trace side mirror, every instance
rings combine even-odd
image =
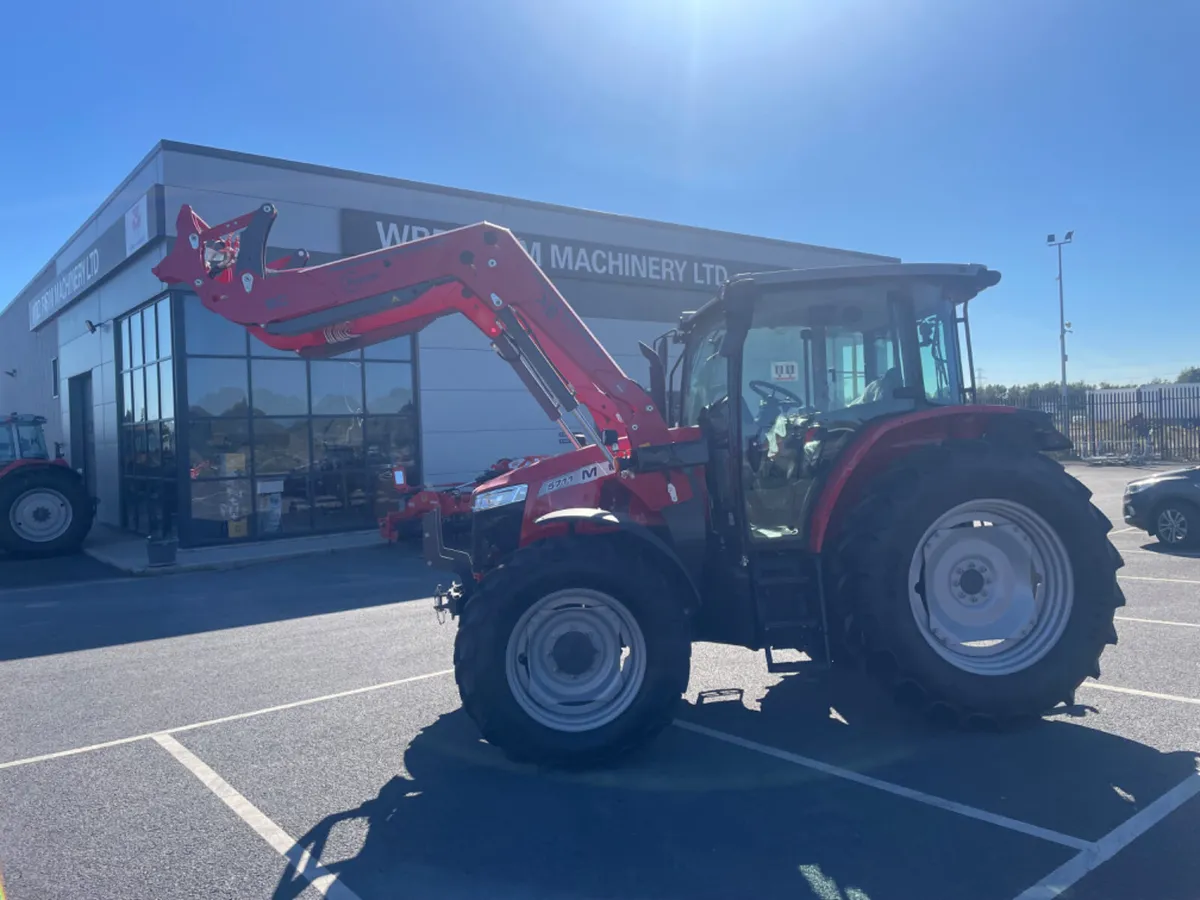
[[[661,413],[665,418],[666,396],[666,368],[663,354],[644,343],[639,341],[638,346],[640,351],[649,364],[649,391],[651,398]]]

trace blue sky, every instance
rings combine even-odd
[[[849,0],[515,0],[490,4],[472,0],[343,0],[335,4],[263,2],[153,3],[131,0],[119,6],[69,0],[18,5],[9,13],[0,72],[6,85],[6,136],[0,145],[0,305],[8,301],[161,137],[571,205],[900,256],[908,261],[979,261],[1001,270],[1005,279],[973,308],[978,366],[987,382],[1054,380],[1058,375],[1057,263],[1044,235],[1074,228],[1076,242],[1064,249],[1071,380],[1145,380],[1200,363],[1200,304],[1189,268],[1200,240],[1200,118],[1196,104],[1200,4],[1186,0]]]

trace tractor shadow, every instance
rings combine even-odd
[[[296,841],[363,900],[396,896],[583,898],[724,898],[757,895],[862,900],[866,898],[1013,897],[1069,857],[1072,850],[860,785],[679,727],[668,728],[655,743],[618,766],[584,773],[545,772],[511,763],[484,741],[460,709],[439,717],[415,736],[376,795],[357,807],[326,815]],[[1193,753],[1165,753],[1084,724],[1094,713],[1083,706],[1015,732],[965,734],[917,722],[848,675],[785,678],[754,705],[733,691],[697,698],[683,707],[680,720],[1087,839],[1097,838],[1174,786],[1197,767]],[[309,885],[289,867],[282,874],[272,900],[297,900]]]
[[[151,575],[135,578],[119,577],[87,555],[30,561],[0,560],[0,662],[101,648],[305,618],[427,598],[438,579],[412,551],[393,545],[381,545],[258,563],[242,567]],[[47,588],[35,596],[14,588]]]
[[[76,582],[110,579],[120,577],[123,573],[81,552],[48,558],[31,557],[0,551],[0,590],[34,587],[64,586]]]

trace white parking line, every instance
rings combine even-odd
[[[1151,555],[1163,560],[1182,559],[1196,559],[1200,558],[1200,554],[1192,552],[1174,551],[1169,553],[1141,548],[1130,548],[1120,548],[1120,554],[1137,553]]]
[[[1191,774],[1188,778],[1118,826],[1094,844],[1089,846],[1019,895],[1015,900],[1051,900],[1066,891],[1090,872],[1111,859],[1119,852],[1200,792],[1200,772]]]
[[[1155,692],[1106,684],[1090,681],[1085,681],[1079,687],[1084,688],[1090,688],[1169,701],[1200,705],[1200,698],[1196,698]]]
[[[0,770],[94,751],[157,737],[164,734],[174,734],[299,707],[421,681],[454,673],[452,668],[439,671],[381,683],[217,718],[66,750],[0,763]]]
[[[1200,623],[1192,623],[1175,621],[1151,619],[1123,616],[1114,616],[1115,620],[1141,623],[1180,627],[1185,627],[1200,628]]]
[[[296,872],[310,883],[320,895],[340,900],[360,900],[359,896],[337,880],[336,875],[328,871],[279,826],[230,785],[217,773],[169,734],[156,734],[153,739],[167,751],[283,857]]]
[[[1200,585],[1200,580],[1142,576],[1118,575],[1120,580],[1135,581]]]
[[[683,720],[675,720],[674,724],[684,730],[691,731],[721,741],[846,780],[922,803],[934,807],[1075,849],[1084,849],[1091,845],[1088,841],[922,792],[868,776],[846,769]]]

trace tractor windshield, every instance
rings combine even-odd
[[[7,422],[0,420],[0,465],[16,460],[18,458],[17,447],[15,432],[15,427]]]
[[[767,416],[821,413],[893,400],[893,391],[901,387],[916,388],[932,403],[959,403],[961,388],[956,354],[954,309],[951,301],[930,298],[920,303],[906,296],[863,303],[862,293],[841,299],[835,291],[803,294],[773,293],[758,298],[742,349],[740,397],[743,415],[756,420]],[[729,358],[720,352],[728,330],[724,316],[714,316],[707,328],[701,327],[693,336],[686,351],[681,425],[698,425],[701,411],[729,395]]]
[[[32,422],[18,422],[15,427],[18,443],[20,457],[27,459],[49,459],[49,454],[46,444],[43,430],[40,425]]]

